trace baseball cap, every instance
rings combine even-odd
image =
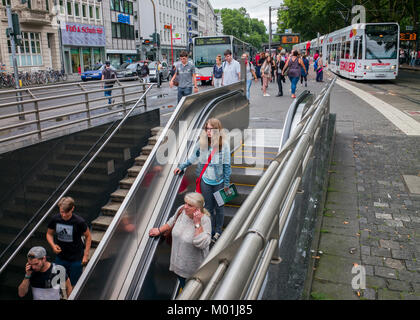
[[[35,259],[40,259],[46,256],[46,251],[43,247],[39,246],[35,246],[37,247],[32,247],[29,251],[27,255],[28,258],[32,259],[37,258]]]

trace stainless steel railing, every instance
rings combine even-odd
[[[335,77],[302,115],[301,119],[295,125],[280,151],[238,211],[210,252],[208,256],[194,276],[190,278],[182,292],[177,299],[181,300],[194,299],[256,299],[260,291],[270,263],[275,255],[277,249],[281,244],[282,238],[297,191],[309,161],[323,122],[329,114],[330,93],[335,82]],[[279,263],[279,258],[274,260]]]
[[[31,138],[37,142],[43,140],[47,134],[61,130],[66,127],[85,124],[89,128],[95,120],[121,113],[126,114],[128,105],[135,103],[138,99],[138,95],[144,93],[148,84],[136,82],[126,85],[116,79],[113,88],[101,88],[107,80],[92,81],[88,83],[81,82],[12,90],[0,90],[0,135],[6,136],[0,139],[0,144],[7,142],[12,143],[23,138]],[[104,92],[112,89],[113,104],[106,104],[108,97],[104,96]],[[138,106],[147,108],[147,102],[145,97]],[[133,77],[126,80],[137,80],[137,77]]]

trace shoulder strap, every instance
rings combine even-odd
[[[200,181],[202,177],[209,164],[211,161],[212,156],[213,156],[216,151],[216,147],[215,149],[214,147],[211,153],[208,158],[207,162],[204,166],[199,177]]]

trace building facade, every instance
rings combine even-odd
[[[223,26],[221,12],[220,12],[215,15],[216,17],[216,36],[220,36],[223,35]]]
[[[135,35],[135,27],[136,21],[134,8],[138,6],[140,2],[144,2],[145,0],[132,1],[130,0],[106,0],[102,1],[106,39],[106,57],[115,68],[119,66],[123,63],[137,60],[137,53]]]
[[[179,53],[187,48],[187,37],[186,4],[185,0],[143,0],[139,4],[138,12],[140,19],[140,30],[139,45],[141,53],[141,58],[147,58],[151,60],[165,60],[170,64],[178,59]],[[155,30],[156,25],[156,31],[160,36],[160,53],[158,53],[158,47],[154,47],[152,36]],[[149,43],[145,43],[146,39]]]
[[[16,47],[16,53],[17,63],[19,71],[29,72],[51,68],[57,70],[61,69],[60,46],[58,27],[53,14],[53,0],[36,1],[30,0],[22,5],[20,0],[0,0],[0,63],[7,72],[13,72],[13,66],[11,46],[11,41],[6,35],[6,30],[8,27],[8,21],[6,11],[6,5],[10,5],[14,13],[18,14],[20,23],[20,27],[22,34],[22,45]]]
[[[102,63],[105,58],[106,32],[103,21],[102,8],[102,2],[98,2],[94,0],[58,0],[57,15],[57,22],[59,26],[59,35],[61,39],[61,51],[65,72],[71,74],[81,73],[88,70],[92,70],[98,63]]]

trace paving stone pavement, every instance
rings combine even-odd
[[[403,175],[420,176],[420,137],[410,137],[403,134],[383,117],[369,108],[365,102],[353,96],[340,87],[336,86],[331,101],[332,105],[331,112],[337,114],[335,142],[333,155],[329,173],[329,183],[323,218],[311,292],[311,299],[379,300],[420,299],[420,195],[411,194],[404,181]],[[363,270],[366,285],[364,289],[359,280],[363,278]],[[334,102],[341,101],[339,106],[334,107]]]

